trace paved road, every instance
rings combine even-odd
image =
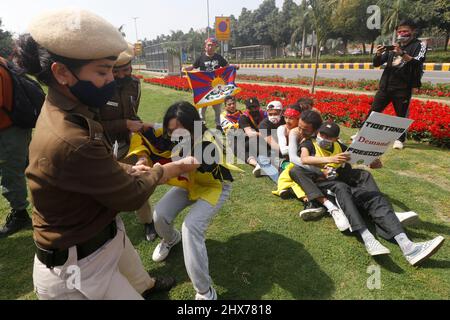
[[[318,69],[318,76],[324,78],[330,78],[355,80],[362,79],[370,79],[379,80],[383,70],[336,70]],[[258,75],[262,76],[277,75],[287,78],[306,77],[313,77],[314,71],[313,69],[298,69],[294,70],[288,69],[265,69],[241,68],[238,72],[238,74]],[[425,71],[422,81],[424,82],[439,83],[450,83],[450,72],[430,71]]]

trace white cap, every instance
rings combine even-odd
[[[267,106],[267,110],[271,110],[269,109],[276,110],[282,110],[283,108],[283,106],[281,102],[279,101],[274,101],[270,102]]]

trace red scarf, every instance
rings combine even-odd
[[[239,110],[238,109],[235,113],[231,114],[227,113],[225,116],[225,118],[229,121],[233,123],[238,123],[239,119],[242,114],[243,113]]]

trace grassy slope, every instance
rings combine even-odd
[[[393,252],[390,256],[374,260],[368,256],[363,246],[355,237],[339,234],[331,218],[324,218],[316,222],[303,222],[297,216],[302,204],[294,200],[284,201],[270,194],[275,186],[266,178],[256,180],[251,174],[251,169],[244,165],[245,174],[236,174],[231,198],[213,221],[207,233],[207,241],[211,275],[221,299],[450,299],[450,246],[447,242],[434,257],[418,269],[409,266],[396,245],[381,240]],[[409,141],[406,149],[401,152],[390,151],[384,158],[385,168],[373,172],[381,188],[389,196],[397,210],[414,210],[420,214],[421,222],[407,230],[414,240],[420,241],[439,235],[450,236],[450,210],[447,203],[450,198],[450,167],[448,151]],[[7,239],[0,240],[0,299],[34,299],[31,275],[32,271],[33,245],[31,230],[19,233]],[[157,243],[147,243],[143,238],[143,229],[133,214],[123,214],[129,236],[139,252],[146,267],[157,275],[171,274],[177,278],[178,284],[170,294],[154,297],[158,299],[193,299],[194,292],[184,267],[181,245],[174,248],[166,262],[157,264],[151,260],[151,254]],[[174,101],[183,99],[190,100],[190,94],[153,86],[145,85],[140,113],[143,119],[161,121],[165,109]],[[366,284],[368,277],[367,268],[375,264],[381,265],[382,290],[368,290]],[[4,199],[0,197],[0,223],[4,221],[8,210]],[[153,204],[167,191],[168,187],[160,187],[151,198]],[[354,130],[344,128],[342,135],[346,141]],[[175,225],[179,228],[186,211],[176,219]],[[213,112],[208,110],[209,124],[213,124]]]

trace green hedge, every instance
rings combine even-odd
[[[351,55],[341,56],[325,55],[320,58],[320,63],[368,63],[372,61],[372,55]],[[231,63],[260,64],[263,63],[304,63],[315,63],[315,59],[306,58],[304,59],[290,57],[292,58],[281,58],[265,60],[250,60],[242,61],[230,60]],[[426,62],[431,63],[450,63],[450,51],[444,52],[445,51],[436,52],[428,51]]]

